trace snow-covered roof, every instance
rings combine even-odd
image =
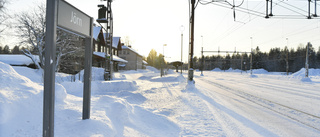
[[[121,44],[120,38],[122,37],[113,37],[113,45],[111,45],[115,48],[118,48],[118,44]]]
[[[143,60],[144,61],[142,61],[144,65],[145,65],[149,64],[147,62]]]
[[[121,45],[121,40],[120,42],[121,37],[113,37],[112,44],[113,49],[114,48],[118,48],[118,47],[119,41]],[[107,36],[107,33],[103,33],[104,38],[106,39],[109,34]]]
[[[0,54],[0,61],[7,64],[14,65],[27,65],[27,66],[33,63],[33,61],[28,57],[24,55],[8,54]],[[39,57],[36,55],[34,55],[37,60],[39,60]]]
[[[98,26],[94,26],[93,29],[93,39],[97,40],[99,35],[102,28]]]
[[[127,46],[122,46],[122,49],[126,49],[130,50],[139,56],[144,57],[142,55],[137,52],[137,51]]]
[[[113,61],[124,62],[122,63],[127,63],[129,62],[115,55],[113,55]],[[105,52],[93,52],[93,54],[100,57],[105,58],[105,54],[106,56]],[[109,56],[109,54],[106,55]]]

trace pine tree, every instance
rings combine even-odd
[[[15,46],[11,51],[11,54],[21,54],[22,52],[20,50],[19,46]]]
[[[149,53],[147,59],[147,61],[148,65],[152,66],[156,67],[155,66],[157,59],[157,53],[153,48]]]
[[[0,54],[3,54],[3,48],[4,47],[0,46]]]
[[[10,54],[10,50],[8,45],[6,45],[3,49],[3,54]]]

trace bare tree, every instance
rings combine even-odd
[[[6,27],[3,27],[5,20],[7,20],[8,17],[6,13],[5,12],[5,5],[7,4],[6,0],[0,0],[0,27],[1,25],[0,30],[0,34],[4,31]]]
[[[45,40],[44,42],[45,34],[45,7],[43,4],[39,6],[33,11],[31,12],[22,12],[18,14],[16,14],[17,22],[18,20],[17,30],[17,34],[19,34],[22,39],[22,43],[26,43],[32,46],[38,54],[39,58],[37,58],[27,49],[22,50],[22,51],[27,57],[31,58],[37,67],[37,68],[42,69],[44,66],[44,50]]]
[[[64,56],[72,54],[77,54],[78,56],[79,52],[85,53],[84,52],[84,47],[82,46],[75,46],[83,42],[79,36],[72,34],[66,32],[62,30],[58,30],[57,35],[58,35],[57,40],[57,54],[56,59],[57,57],[56,64],[56,71],[59,71],[60,67],[61,58]]]
[[[44,62],[45,58],[44,54],[45,48],[45,29],[46,25],[45,21],[45,15],[46,9],[44,4],[40,4],[34,11],[30,12],[24,12],[17,14],[16,15],[18,21],[17,30],[19,35],[22,39],[22,43],[25,43],[32,46],[31,47],[36,51],[36,53],[39,57],[40,58],[36,58],[28,49],[23,49],[22,52],[28,57],[32,59],[35,64],[39,69],[43,69],[44,67]],[[72,49],[71,44],[72,47],[72,41],[79,39],[79,37],[66,32],[61,30],[60,29],[57,33],[57,50],[56,56],[57,54],[56,63],[56,71],[60,70],[59,69],[59,66],[60,58],[65,55],[72,53],[73,53],[78,49]]]

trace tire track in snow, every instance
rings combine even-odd
[[[277,113],[287,117],[302,124],[317,130],[320,131],[320,117],[308,113],[297,109],[271,101],[270,100],[259,97],[253,95],[240,90],[231,88],[223,85],[216,82],[211,81],[201,78],[199,78],[200,80],[205,82],[209,84],[215,85],[217,87],[235,95],[245,99],[263,107],[264,107]]]
[[[210,110],[203,100],[193,93],[192,89],[187,88],[181,91],[177,89],[182,89],[186,86],[185,81],[179,81],[174,83],[166,82],[162,82],[163,85],[162,88],[165,91],[171,96],[166,99],[173,97],[174,100],[166,102],[169,104],[166,106],[162,106],[174,112],[171,112],[174,116],[181,128],[180,136],[226,136],[217,120],[211,111],[207,111]],[[172,105],[172,102],[175,102],[174,105]]]
[[[246,102],[239,100],[238,96],[230,96],[230,93],[226,94],[224,91],[215,89],[216,87],[208,83],[203,82],[199,88],[200,90],[194,92],[206,102],[207,102],[207,105],[213,114],[215,114],[218,118],[217,117],[218,122],[222,123],[223,128],[227,134],[227,136],[278,136],[268,129],[260,125],[253,120],[242,113],[239,113],[239,109],[234,108],[245,108],[251,106],[246,110],[254,111],[260,109],[255,106]],[[260,113],[257,115],[265,115],[265,112]],[[209,85],[202,85],[207,84]]]
[[[281,92],[286,93],[293,95],[297,95],[302,96],[308,98],[316,99],[320,99],[320,94],[317,94],[303,91],[299,90],[296,89],[298,88],[292,87],[294,88],[290,87],[284,87],[280,85],[276,85],[263,82],[257,81],[244,82],[242,81],[237,81],[237,83],[240,83],[248,85],[256,86],[266,89],[270,89],[275,90],[276,88],[276,90]],[[310,90],[306,89],[308,90],[306,91],[312,91]]]
[[[222,130],[219,124],[211,111],[208,111],[208,108],[204,101],[187,88],[186,87],[186,80],[180,80],[175,76],[168,75],[161,78],[146,79],[148,80],[143,82],[137,82],[142,84],[138,86],[140,86],[143,94],[147,99],[147,101],[140,105],[158,115],[166,116],[170,121],[172,121],[180,127],[180,131],[179,136],[226,136]],[[152,88],[149,86],[152,85]]]

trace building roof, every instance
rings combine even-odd
[[[130,50],[139,56],[144,57],[135,50],[127,46],[122,46],[123,51],[125,49],[126,49]]]
[[[93,39],[97,40],[99,35],[102,28],[98,26],[94,26],[93,29]]]
[[[113,61],[121,62],[126,63],[127,63],[129,62],[115,55],[113,55]],[[93,52],[93,54],[100,57],[105,58],[105,54],[106,56],[105,52]],[[109,54],[106,55],[109,56]]]
[[[144,65],[145,65],[149,64],[147,62],[143,60],[144,61],[142,61]]]
[[[0,61],[7,64],[14,65],[24,65],[29,66],[27,65],[33,64],[33,61],[28,57],[24,55],[20,54],[19,55],[15,54],[0,54]],[[39,57],[40,56],[34,55],[38,61],[39,61]]]
[[[120,41],[121,37],[113,37],[112,43],[112,47],[114,48],[118,48],[118,45],[120,49],[121,47],[121,39]],[[104,38],[106,39],[109,34],[107,36],[107,33],[103,33]]]
[[[121,46],[121,37],[113,37],[113,46],[112,44],[113,47],[119,49],[120,51],[122,47]]]

